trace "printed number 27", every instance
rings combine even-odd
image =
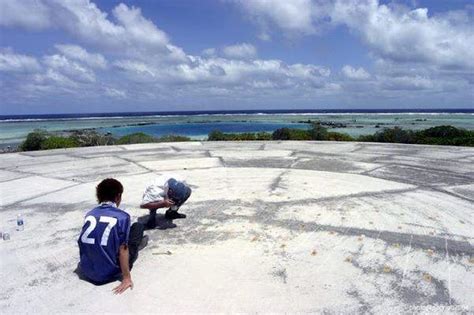
[[[100,244],[103,246],[106,246],[108,241],[109,235],[112,228],[116,225],[117,221],[117,219],[113,217],[103,216],[99,217],[99,222],[108,224],[103,233]],[[88,244],[92,244],[96,243],[94,238],[89,238],[90,233],[94,230],[97,224],[96,218],[93,216],[88,216],[85,218],[85,222],[90,222],[90,224],[81,237],[81,241],[84,243]]]

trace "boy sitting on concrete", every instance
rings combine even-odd
[[[184,181],[175,179],[177,176],[163,175],[159,177],[150,185],[145,190],[140,207],[150,210],[150,214],[146,224],[147,228],[152,229],[156,227],[156,213],[158,208],[169,208],[165,213],[165,218],[169,220],[186,218],[186,215],[178,212],[179,207],[184,204],[191,194],[191,189]]]
[[[103,180],[96,188],[96,194],[99,205],[87,213],[78,241],[80,256],[79,268],[81,277],[95,284],[101,284],[116,280],[121,276],[122,280],[121,284],[113,289],[116,294],[120,294],[129,288],[133,288],[130,270],[138,256],[139,247],[146,246],[147,237],[143,237],[144,226],[140,223],[131,224],[130,215],[119,208],[122,199],[123,187],[120,182],[111,178]]]

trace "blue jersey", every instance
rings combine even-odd
[[[125,212],[115,207],[114,203],[103,203],[103,204],[86,213],[85,222],[78,240],[80,255],[80,268],[82,273],[91,280],[98,282],[105,282],[110,280],[121,272],[118,256],[120,246],[128,243],[130,224],[130,216]]]

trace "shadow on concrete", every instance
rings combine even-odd
[[[166,219],[164,215],[165,214],[156,214],[155,219],[156,225],[155,229],[164,230],[174,228],[178,226],[171,221],[173,220]],[[147,223],[149,219],[150,215],[146,215],[139,217],[137,220],[137,222],[141,223],[145,226],[145,230],[154,230],[151,228],[147,227]]]
[[[73,274],[74,272],[78,277],[81,280],[92,284],[97,286],[101,286],[109,283],[122,280],[122,276],[121,275],[114,277],[113,276],[110,280],[103,282],[97,282],[92,280],[88,278],[82,273],[79,263],[78,263],[75,270],[73,270]]]

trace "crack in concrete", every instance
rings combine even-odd
[[[460,194],[449,191],[444,189],[440,189],[435,186],[420,186],[428,190],[435,191],[440,193],[445,194],[461,199],[471,202],[474,202],[474,199],[470,198]]]
[[[124,157],[118,156],[113,155],[113,157],[126,161],[136,166],[137,166],[142,169],[146,170],[148,172],[155,172],[155,170],[148,168],[140,164],[139,163],[132,160]]]
[[[39,197],[46,196],[53,193],[59,192],[63,190],[68,189],[82,184],[84,183],[78,183],[69,186],[43,193],[35,195],[31,197],[23,199],[16,201],[13,203],[4,205],[3,208],[10,207],[15,207],[19,205],[24,202],[35,199]]]
[[[180,148],[175,146],[170,146],[170,148],[177,152],[179,152],[184,151]]]
[[[66,181],[72,182],[71,180],[62,178],[62,177],[53,176],[51,175],[38,173],[28,172],[16,169],[5,169],[6,171],[13,172],[20,174],[24,174],[27,176],[21,178],[25,178],[29,176],[36,176],[46,178],[59,180]],[[16,178],[11,180],[6,181],[6,182],[15,180],[20,179],[20,178]],[[73,182],[80,181],[78,180],[72,180],[72,181]]]
[[[305,231],[310,232],[315,229],[326,231],[332,231],[346,234],[352,236],[356,236],[365,235],[365,237],[382,240],[389,244],[395,244],[395,243],[407,245],[411,242],[411,246],[414,248],[425,249],[434,249],[438,251],[445,250],[445,243],[448,242],[449,249],[450,254],[463,254],[474,255],[474,247],[469,242],[453,240],[448,240],[434,236],[419,235],[388,231],[380,231],[361,228],[353,227],[348,231],[343,227],[328,225],[322,225],[315,223],[304,222]],[[275,224],[280,227],[290,226],[301,226],[302,221],[296,221],[287,220],[283,221],[276,221]]]
[[[23,179],[32,175],[37,175],[35,174],[26,174],[14,171],[10,171],[9,169],[9,172],[12,172],[17,173],[25,176],[21,176],[10,179],[2,180],[0,180],[0,183],[5,183],[16,180],[21,179]]]
[[[221,166],[226,167],[227,165],[226,161],[225,160],[222,156],[219,156],[218,158],[219,162],[220,160]]]
[[[360,306],[358,310],[358,313],[361,314],[374,314],[374,311],[373,313],[372,308],[369,302],[366,301],[359,292],[359,290],[358,289],[354,287],[353,289],[345,293],[349,294],[348,295],[353,297],[359,302]]]
[[[287,171],[283,171],[276,179],[274,179],[270,185],[270,193],[273,194],[276,189],[280,188],[280,185],[283,179],[283,175],[284,176],[289,173],[289,170],[285,170]]]
[[[357,143],[356,146],[356,148],[351,151],[350,152],[350,153],[354,153],[358,152],[367,148],[367,145],[361,143]]]
[[[388,168],[389,167],[397,166],[410,169],[413,169],[424,172],[425,171],[429,171],[434,172],[438,174],[444,175],[448,175],[452,177],[456,177],[461,178],[468,180],[474,180],[471,176],[465,176],[466,173],[464,172],[461,173],[457,172],[441,170],[437,168],[427,167],[422,167],[410,164],[401,163],[397,162],[392,162],[394,163],[389,163],[384,165],[382,168],[384,167]],[[453,174],[454,172],[454,176],[452,176]]]

